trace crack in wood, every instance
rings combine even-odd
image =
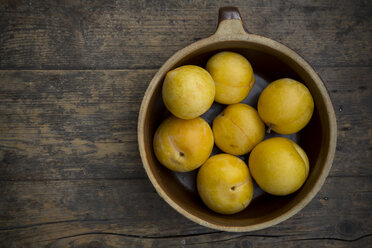
[[[63,178],[47,179],[49,178],[43,179],[8,179],[0,178],[0,183],[3,182],[45,182],[64,181],[90,181],[94,180],[101,181],[111,181],[138,180],[148,180],[148,177],[129,177],[125,178]]]
[[[15,226],[0,227],[0,232],[3,231],[7,231],[19,229],[23,229],[36,227],[46,225],[61,224],[65,223],[84,222],[101,222],[117,220],[116,221],[126,220],[126,218],[116,218],[114,219],[82,219],[68,220],[56,221],[39,223],[23,225]]]
[[[368,237],[372,236],[372,233],[364,235],[363,235],[357,238],[353,239],[348,239],[334,238],[330,237],[320,238],[309,238],[299,239],[287,240],[290,241],[303,241],[320,240],[332,240],[346,242],[354,242],[365,238]]]
[[[215,243],[224,242],[228,241],[242,238],[247,237],[267,238],[280,238],[286,236],[297,236],[295,235],[267,235],[251,234],[247,234],[245,235],[240,235],[230,238],[226,239],[216,240],[204,242],[192,243],[188,243],[188,245],[195,245],[200,244]]]
[[[35,179],[29,178],[31,179],[18,179],[4,178],[0,178],[0,183],[3,182],[45,182],[64,181],[88,181],[93,180],[102,181],[106,181],[135,180],[148,180],[148,177],[132,177],[112,178],[100,178],[96,177],[98,178],[51,178]],[[330,175],[326,178],[372,178],[372,175]]]
[[[224,242],[228,241],[242,238],[246,237],[265,238],[280,238],[294,236],[299,236],[297,235],[251,235],[247,234],[249,235],[240,235],[232,238],[217,240],[210,241],[206,242],[192,243],[188,243],[188,245],[194,245],[207,244]],[[320,238],[311,238],[297,239],[285,240],[290,242],[293,241],[302,241],[321,240],[332,240],[344,242],[354,242],[363,239],[367,237],[372,236],[372,234],[366,234],[354,239],[345,239],[328,237]]]
[[[21,68],[4,68],[0,69],[0,72],[17,72],[21,71],[38,72],[51,72],[76,71],[88,72],[90,71],[94,72],[105,71],[107,72],[112,71],[145,71],[153,71],[155,72],[159,70],[161,66],[157,67],[144,67],[122,68],[88,68],[84,69],[68,68],[50,68],[40,69],[24,67],[25,68],[19,67]],[[331,64],[327,65],[321,64],[313,64],[314,67],[319,68],[368,68],[372,67],[372,64],[334,64],[336,65]]]
[[[47,240],[43,240],[40,242],[47,241],[53,241],[55,242],[62,239],[72,238],[76,237],[92,235],[109,235],[125,237],[129,238],[146,239],[165,239],[182,238],[193,237],[206,235],[217,234],[223,233],[223,231],[210,231],[212,232],[198,233],[190,234],[172,235],[156,236],[140,235],[128,234],[109,232],[90,232],[72,235],[65,236],[54,239]]]

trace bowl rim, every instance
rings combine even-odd
[[[337,137],[337,125],[335,112],[328,92],[323,82],[308,62],[295,52],[286,46],[274,40],[258,35],[245,32],[241,20],[232,19],[230,20],[223,20],[219,25],[216,33],[209,37],[202,39],[191,44],[178,51],[167,60],[156,73],[152,79],[144,95],[139,112],[137,132],[138,132],[138,141],[141,160],[147,174],[151,182],[160,196],[172,207],[178,212],[190,220],[206,227],[218,230],[233,232],[244,232],[258,230],[272,226],[286,220],[294,215],[304,208],[315,196],[319,191],[326,179],[332,166],[336,147]],[[309,75],[320,93],[321,97],[324,102],[327,114],[327,120],[329,124],[328,137],[329,142],[324,164],[319,176],[310,190],[303,198],[287,211],[272,219],[266,220],[260,223],[244,226],[228,226],[216,224],[200,218],[180,206],[163,190],[152,171],[151,166],[147,158],[144,133],[146,114],[148,110],[150,101],[158,84],[162,83],[161,79],[170,68],[174,67],[176,63],[186,56],[192,53],[216,43],[221,43],[227,41],[246,42],[267,47],[290,58]],[[232,30],[235,32],[226,32],[226,30]]]

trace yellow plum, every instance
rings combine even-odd
[[[226,104],[232,104],[237,103],[241,101],[246,97],[247,97],[251,89],[254,85],[255,79],[254,80],[253,70],[248,60],[243,56],[237,53],[233,52],[226,52],[228,51],[216,54],[209,59],[207,63],[206,68],[209,72],[213,78],[216,88],[216,92],[215,101],[219,103]]]
[[[292,134],[297,132],[304,128],[310,120],[312,116],[314,108],[314,101],[309,91],[306,86],[299,82],[288,78],[283,78],[270,83],[263,91],[260,96],[258,102],[258,112],[261,118],[270,129],[280,134]]]
[[[201,115],[209,109],[213,102],[215,97],[215,87],[213,79],[209,73],[203,68],[193,65],[185,65],[170,71],[166,74],[162,89],[162,96],[164,104],[171,113],[177,117],[183,119],[192,119]]]
[[[155,154],[159,162],[171,170],[179,172],[185,172],[193,170],[201,166],[209,157],[213,148],[214,140],[212,131],[208,123],[200,117],[194,119],[186,120],[172,116],[162,122],[156,131],[154,136],[153,145]]]
[[[252,151],[249,157],[249,168],[252,176],[260,187],[266,192],[275,195],[288,195],[298,190],[304,183],[309,173],[309,161],[307,156],[303,149],[291,140],[281,137],[274,137],[266,140],[257,145]]]
[[[209,158],[198,171],[197,180],[197,188],[200,196],[203,201],[209,208],[218,213],[225,214],[233,214],[241,211],[247,207],[253,196],[253,185],[248,168],[244,161],[232,155],[226,154],[219,154]]]
[[[212,128],[216,145],[224,152],[235,155],[242,155],[251,151],[255,145],[256,145],[264,139],[265,131],[265,126],[254,107],[240,103],[238,104],[230,105],[227,107],[214,119]]]

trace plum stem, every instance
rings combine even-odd
[[[272,129],[274,125],[271,123],[270,123],[267,130],[267,133],[270,134]]]
[[[234,191],[238,188],[244,185],[249,182],[249,178],[246,179],[246,180],[238,184],[234,185],[229,189],[233,191]]]

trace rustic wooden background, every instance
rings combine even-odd
[[[372,245],[372,93],[372,2],[367,0],[297,1],[198,1],[153,1],[149,0],[129,1],[26,1],[2,0],[0,4],[0,247],[273,247],[366,247]],[[169,207],[156,193],[142,167],[137,146],[136,125],[141,100],[151,79],[160,66],[176,51],[193,42],[214,33],[217,22],[218,7],[232,5],[239,8],[246,26],[250,32],[280,41],[302,55],[315,69],[323,79],[329,91],[337,114],[338,126],[338,142],[336,156],[330,175],[322,189],[306,208],[294,217],[274,227],[249,233],[231,233],[216,231],[194,224]]]

